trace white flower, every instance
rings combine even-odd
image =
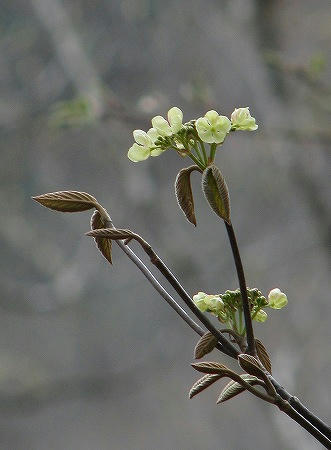
[[[250,114],[249,107],[244,107],[246,108],[236,108],[231,115],[231,119],[232,125],[236,130],[243,130],[252,131],[257,130],[258,126],[255,122],[255,118],[253,118]]]
[[[274,309],[280,309],[287,305],[288,302],[287,297],[285,294],[281,292],[279,288],[275,288],[270,291],[268,295],[268,306]]]
[[[161,154],[164,150],[160,148],[155,148],[155,142],[159,135],[156,129],[152,128],[146,133],[146,132],[142,130],[136,130],[132,133],[136,142],[131,147],[128,152],[128,157],[131,161],[135,162],[139,162],[145,160],[151,156],[157,156]]]
[[[197,119],[195,125],[199,136],[202,141],[208,143],[214,143],[219,144],[223,142],[227,133],[231,130],[231,123],[229,119],[225,116],[220,116],[216,111],[212,110],[206,113],[205,117]]]
[[[177,133],[182,127],[183,115],[182,111],[176,107],[172,107],[168,112],[168,121],[161,116],[157,116],[152,119],[152,125],[157,131],[159,135],[163,137],[170,136]]]

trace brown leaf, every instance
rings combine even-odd
[[[199,340],[194,350],[194,355],[195,359],[199,359],[201,358],[212,351],[215,347],[217,343],[217,340],[211,332],[206,332]]]
[[[230,370],[225,366],[219,363],[215,362],[202,362],[198,363],[192,363],[191,366],[198,371],[203,373],[225,375],[225,374],[230,372]]]
[[[241,354],[238,356],[238,360],[239,364],[246,372],[259,378],[265,378],[265,375],[261,367],[260,368],[259,363],[253,356],[246,354]]]
[[[270,357],[264,345],[260,340],[256,339],[255,338],[255,343],[258,356],[261,362],[267,371],[271,374],[272,372],[272,366],[271,362]]]
[[[100,251],[103,256],[112,264],[112,243],[111,239],[106,239],[98,237],[97,236],[94,240],[97,247]],[[93,214],[90,221],[91,229],[94,230],[99,229],[104,227],[104,225],[101,218],[100,212],[96,210]]]
[[[246,389],[241,385],[238,382],[231,380],[224,388],[221,393],[217,401],[217,404],[224,402],[228,400],[245,391]],[[245,381],[251,385],[261,384],[263,382],[254,376],[247,374],[243,374],[239,376]]]
[[[96,199],[88,193],[75,191],[61,191],[57,192],[49,193],[38,196],[31,197],[42,205],[50,209],[63,212],[79,212],[91,209],[95,207],[98,204]]]
[[[106,238],[114,240],[119,240],[131,238],[135,237],[135,234],[129,230],[121,229],[105,228],[101,228],[103,229],[97,229],[86,233],[87,236],[90,236],[96,238]]]
[[[175,192],[177,201],[180,208],[186,217],[188,221],[196,226],[196,220],[194,208],[194,202],[191,185],[190,178],[191,173],[195,170],[201,172],[201,169],[197,166],[194,165],[187,168],[181,169],[176,178],[175,185]]]
[[[212,165],[205,169],[202,175],[202,189],[205,196],[210,206],[217,215],[230,224],[230,202],[228,189],[224,178],[219,169],[216,166]]]
[[[195,382],[190,390],[189,395],[190,400],[192,398],[196,395],[204,390],[216,381],[220,379],[222,377],[221,376],[214,374],[207,374]]]

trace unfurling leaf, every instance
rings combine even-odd
[[[241,385],[238,382],[231,380],[224,388],[221,393],[217,401],[217,404],[224,402],[228,400],[245,391],[246,389]],[[254,376],[247,374],[244,374],[240,375],[241,378],[252,386],[258,384],[260,385],[263,384],[259,379]]]
[[[199,363],[192,363],[191,366],[198,371],[203,373],[212,374],[217,374],[225,376],[226,374],[231,373],[230,369],[229,369],[225,366],[219,363],[215,362],[201,362]]]
[[[260,340],[256,339],[255,338],[255,343],[258,357],[265,368],[271,375],[272,371],[272,366],[271,362],[270,357],[264,345]]]
[[[99,204],[96,199],[88,193],[75,191],[61,191],[57,192],[49,193],[38,196],[31,197],[42,205],[50,209],[63,212],[79,212],[88,210],[95,207]]]
[[[223,176],[220,171],[216,166],[212,165],[205,169],[202,175],[202,189],[205,196],[210,206],[216,214],[229,224],[231,223],[230,218],[230,205],[229,194],[227,186]]]
[[[103,256],[112,264],[112,241],[109,239],[105,239],[96,237],[94,239],[97,247],[100,251]],[[99,211],[96,210],[93,214],[91,218],[90,224],[92,230],[96,230],[104,227],[104,223],[102,221],[101,215]]]
[[[201,172],[201,169],[197,166],[194,165],[187,168],[181,169],[176,178],[175,185],[175,192],[177,201],[180,208],[183,212],[189,222],[190,222],[196,226],[196,220],[194,208],[194,202],[191,185],[190,178],[191,173],[195,170]]]
[[[108,228],[103,228],[101,229],[96,229],[92,231],[86,233],[87,236],[90,236],[96,238],[106,238],[114,240],[130,239],[136,236],[134,233],[129,230],[122,229]]]
[[[210,332],[206,332],[199,340],[194,350],[194,355],[195,359],[199,359],[201,358],[212,351],[215,347],[217,343],[217,340],[214,335]]]
[[[222,377],[216,374],[207,374],[195,382],[190,390],[189,395],[190,400],[192,398],[196,395],[204,390],[216,381],[220,379]]]
[[[252,356],[247,354],[241,354],[238,356],[238,360],[239,364],[246,372],[259,378],[265,378],[265,375],[257,360]]]

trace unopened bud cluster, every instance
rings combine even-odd
[[[239,289],[232,291],[228,290],[223,294],[207,294],[200,292],[193,296],[193,300],[197,307],[203,312],[207,312],[211,313],[217,317],[219,321],[226,324],[233,329],[241,334],[245,332],[242,322],[242,314],[243,310],[241,293]],[[256,288],[251,289],[247,287],[247,294],[250,305],[251,316],[254,321],[263,322],[269,317],[263,308],[269,307],[275,309],[280,309],[287,305],[287,296],[277,288],[270,291],[267,298]]]
[[[135,142],[128,151],[128,157],[132,162],[137,162],[145,160],[151,156],[158,156],[168,149],[174,149],[181,155],[191,157],[199,166],[203,168],[214,159],[216,147],[224,142],[227,135],[230,131],[240,130],[253,131],[259,127],[255,124],[255,119],[251,116],[248,107],[240,108],[236,108],[229,118],[213,110],[207,112],[203,117],[183,123],[183,112],[177,107],[173,107],[168,111],[167,120],[161,116],[157,116],[152,119],[152,127],[146,132],[142,130],[135,130],[133,134]],[[212,147],[208,158],[204,144],[210,144]]]

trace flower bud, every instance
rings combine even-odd
[[[242,130],[253,131],[257,129],[258,127],[255,122],[255,118],[253,118],[250,114],[249,107],[244,107],[246,108],[236,108],[231,115],[231,119],[232,125],[236,130]]]
[[[262,309],[258,311],[254,318],[257,322],[264,322],[266,321],[268,316],[266,312]]]
[[[193,296],[193,301],[200,311],[204,312],[208,310],[208,306],[205,302],[205,298],[207,294],[206,294],[203,292],[199,292],[199,293]]]
[[[280,309],[287,305],[288,302],[287,297],[285,294],[281,292],[279,288],[275,288],[270,291],[268,295],[268,306],[274,309]]]

